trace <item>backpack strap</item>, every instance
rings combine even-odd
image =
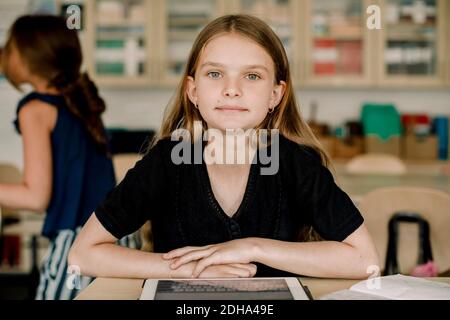
[[[403,222],[410,223],[417,223],[419,226],[419,251],[418,264],[424,264],[433,259],[431,245],[429,235],[429,223],[417,213],[407,212],[398,212],[393,214],[389,221],[388,230],[388,245],[385,264],[384,275],[390,275],[399,273],[397,257],[398,239],[399,223]]]

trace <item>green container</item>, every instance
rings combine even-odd
[[[368,136],[370,135],[374,135],[378,136],[381,140],[386,141],[393,136],[400,136],[402,131],[401,124],[401,118],[399,113],[393,104],[377,104],[367,103],[363,105],[362,110],[361,117],[364,131],[364,135]]]
[[[99,75],[124,75],[124,64],[119,62],[115,63],[97,62],[96,67],[96,73]]]
[[[96,42],[96,47],[99,48],[118,48],[116,49],[124,48],[125,44],[124,40],[122,39],[97,39]]]

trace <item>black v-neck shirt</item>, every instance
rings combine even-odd
[[[150,219],[152,226],[154,251],[161,253],[185,246],[200,246],[228,241],[234,239],[250,237],[260,237],[286,241],[297,241],[301,226],[312,226],[326,240],[342,241],[363,223],[363,218],[348,196],[335,183],[332,175],[328,169],[322,165],[320,157],[314,149],[291,141],[279,135],[279,170],[273,175],[261,175],[261,168],[271,166],[260,160],[257,154],[251,166],[243,199],[236,213],[230,217],[222,209],[213,194],[205,162],[198,164],[175,164],[171,158],[172,149],[178,142],[167,139],[161,140],[127,173],[123,181],[107,195],[106,199],[96,209],[95,214],[102,225],[117,238],[133,233]],[[263,266],[258,269],[257,276],[280,276],[286,273]],[[194,159],[194,146],[190,158]],[[272,153],[272,147],[269,147],[268,154]],[[203,142],[202,151],[206,147]]]

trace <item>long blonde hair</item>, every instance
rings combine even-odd
[[[150,147],[154,146],[159,140],[170,137],[173,131],[180,128],[188,130],[193,138],[194,134],[194,121],[201,121],[205,130],[206,124],[195,106],[189,99],[187,93],[187,80],[189,76],[194,78],[201,54],[206,45],[215,37],[229,33],[239,34],[259,44],[272,58],[275,68],[275,78],[277,83],[283,81],[287,84],[282,100],[272,113],[269,113],[257,129],[278,129],[281,134],[288,139],[299,144],[310,146],[320,154],[323,164],[327,166],[330,164],[329,158],[307,124],[300,115],[292,83],[288,59],[282,42],[272,29],[263,21],[251,15],[239,14],[221,16],[208,24],[198,35],[191,50],[184,73],[174,96],[168,106],[161,128],[153,140]],[[300,231],[299,240],[315,240],[320,238],[310,227]]]

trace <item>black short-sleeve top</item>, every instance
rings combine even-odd
[[[149,219],[152,224],[154,252],[165,252],[185,246],[200,246],[248,237],[262,237],[285,241],[297,241],[300,228],[311,225],[325,240],[342,241],[363,223],[363,218],[346,193],[337,186],[330,171],[322,164],[319,154],[312,148],[293,142],[279,134],[278,148],[279,152],[279,161],[278,170],[273,174],[262,174],[262,168],[272,165],[259,160],[258,152],[251,166],[244,197],[236,213],[230,217],[224,212],[215,198],[211,187],[205,161],[178,164],[172,161],[172,151],[179,142],[168,139],[160,140],[126,175],[123,181],[107,195],[106,199],[97,207],[95,214],[102,225],[116,238],[120,238],[137,230]],[[266,152],[269,156],[274,149],[273,144]],[[269,271],[265,276],[278,274]],[[200,143],[203,151],[206,143]],[[194,155],[195,145],[191,144]]]

